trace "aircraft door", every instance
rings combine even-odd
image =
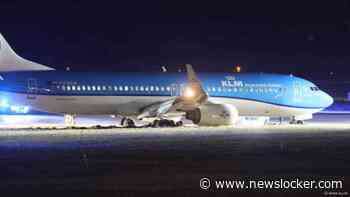
[[[37,86],[37,80],[32,78],[30,79],[28,79],[27,84],[28,92],[31,93],[36,93],[38,89]]]
[[[180,94],[180,86],[177,84],[172,84],[171,87],[171,96],[179,96]]]
[[[298,82],[293,82],[293,97],[294,101],[298,102],[302,101],[303,94],[303,90],[302,85]]]

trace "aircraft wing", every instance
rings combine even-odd
[[[207,102],[208,96],[202,87],[200,80],[197,77],[195,72],[190,64],[185,64],[186,67],[188,82],[180,96],[172,98],[168,100],[162,102],[158,102],[150,105],[142,109],[138,119],[149,117],[160,117],[165,114],[169,112],[178,111],[187,112],[185,111],[190,111],[195,109],[204,103]]]

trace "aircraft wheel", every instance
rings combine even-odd
[[[120,125],[124,127],[125,125],[126,127],[126,118],[124,116],[121,120]]]
[[[182,124],[182,122],[180,121],[175,123],[175,121],[171,120],[164,119],[160,119],[160,120],[157,119],[153,121],[152,126],[153,127],[172,127],[181,126]]]
[[[305,121],[299,120],[295,123],[301,125],[305,123],[303,122]]]
[[[183,122],[182,121],[178,121],[177,123],[176,121],[176,126],[179,127],[183,126]]]
[[[170,125],[169,121],[165,119],[161,119],[159,122],[159,127],[168,127]]]
[[[135,123],[133,119],[127,118],[123,117],[125,118],[122,118],[121,123],[122,126],[126,128],[134,128],[136,127]]]
[[[160,121],[157,119],[153,121],[152,126],[153,127],[159,127],[159,125]]]
[[[168,120],[168,126],[173,127],[177,126],[176,125],[175,121],[171,120]]]

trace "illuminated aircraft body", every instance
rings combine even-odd
[[[313,113],[320,111],[333,103],[333,99],[326,93],[322,91],[311,82],[294,76],[274,74],[246,74],[224,73],[202,73],[197,75],[193,70],[191,65],[186,65],[187,75],[180,73],[104,73],[56,71],[52,68],[26,60],[15,54],[15,53],[0,34],[0,93],[2,97],[14,102],[29,106],[37,110],[53,113],[65,114],[67,124],[74,124],[74,116],[79,115],[97,114],[120,115],[124,117],[122,124],[126,126],[134,125],[135,119],[155,118],[154,124],[167,119],[167,115],[173,113],[181,113],[196,124],[205,125],[230,125],[235,124],[240,116],[288,117],[295,121],[311,118]]]

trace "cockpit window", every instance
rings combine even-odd
[[[310,87],[311,91],[319,91],[320,89],[319,88],[315,86],[316,87]]]

